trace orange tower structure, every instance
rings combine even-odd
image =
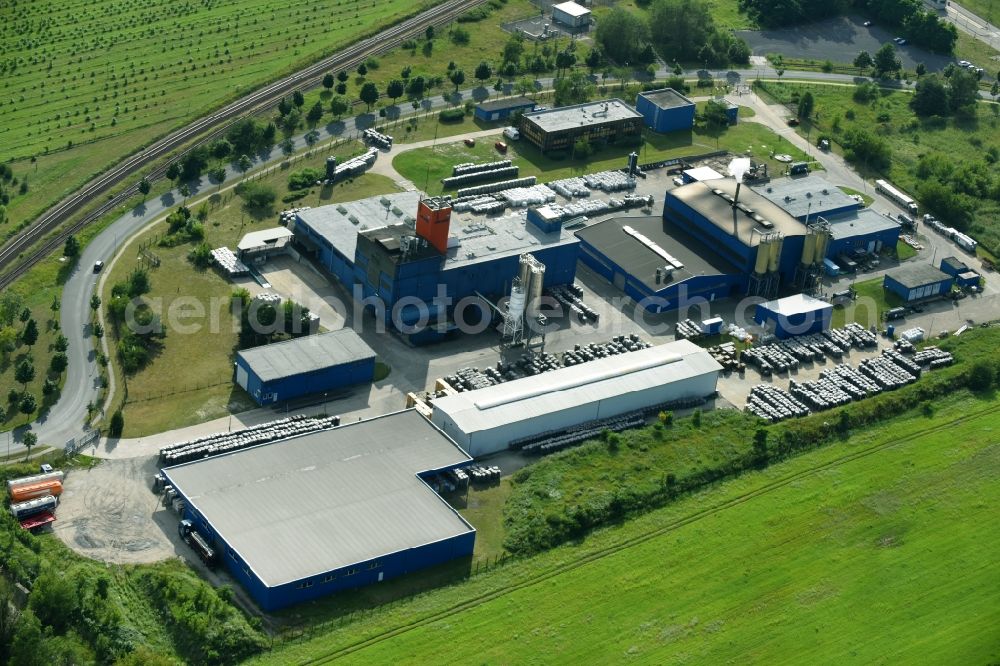
[[[442,197],[433,197],[424,199],[419,202],[416,223],[416,234],[427,241],[443,254],[447,253],[450,224],[450,217],[452,209],[450,200]]]

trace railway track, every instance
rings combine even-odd
[[[486,0],[449,0],[440,4],[276,82],[259,89],[211,114],[172,133],[121,162],[105,173],[98,176],[45,212],[27,229],[0,250],[0,271],[5,271],[29,248],[55,230],[94,200],[133,175],[137,170],[196,138],[202,143],[212,140],[224,133],[234,122],[277,102],[281,97],[319,81],[327,71],[351,68],[371,56],[384,53],[396,47],[405,39],[422,32],[429,26],[440,26]],[[5,288],[43,258],[63,245],[65,239],[125,202],[137,192],[139,183],[134,183],[59,232],[40,246],[14,268],[0,275],[0,289]],[[165,163],[147,175],[152,180],[163,176],[167,168]]]

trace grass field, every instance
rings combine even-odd
[[[961,6],[974,14],[994,25],[1000,25],[1000,1],[996,0],[963,0],[960,4]]]
[[[886,310],[904,305],[902,299],[895,294],[883,288],[883,278],[879,277],[871,280],[857,282],[852,285],[857,295],[856,301],[847,305],[839,304],[834,306],[831,322],[831,327],[840,327],[851,321],[856,322],[866,327],[873,325],[881,327],[883,323],[883,315]]]
[[[231,383],[232,356],[237,342],[237,330],[228,304],[233,285],[213,269],[198,270],[186,259],[194,244],[187,243],[171,248],[153,246],[149,248],[162,262],[150,272],[152,290],[145,298],[152,302],[157,298],[162,303],[163,321],[167,322],[171,305],[192,298],[203,305],[205,313],[196,332],[185,335],[169,329],[162,349],[147,366],[128,378],[129,399],[124,408],[126,428],[123,436],[141,436],[211,419],[256,406],[249,398]],[[293,204],[281,204],[280,199],[289,193],[288,178],[290,173],[305,168],[322,169],[329,151],[318,151],[307,157],[297,158],[289,168],[277,167],[256,181],[274,188],[279,200],[274,211],[246,211],[241,198],[229,190],[210,195],[207,199],[209,218],[205,226],[205,241],[212,247],[235,246],[245,233],[277,225],[277,209],[305,205],[323,205],[337,201],[347,201],[397,190],[385,176],[368,174],[333,187],[313,188]],[[123,280],[137,265],[139,244],[166,233],[166,223],[158,222],[136,237],[115,263],[106,280],[102,299],[107,303],[113,283]],[[360,144],[348,143],[331,153],[341,158],[361,152]],[[195,201],[189,206],[195,211],[199,204]],[[121,373],[116,371],[120,387]]]
[[[628,153],[638,148],[640,164],[675,157],[713,152],[722,148],[746,155],[747,151],[758,161],[767,162],[773,173],[780,173],[784,165],[770,158],[772,152],[791,154],[795,160],[807,159],[805,155],[762,125],[746,122],[727,129],[717,135],[700,128],[660,135],[644,129],[642,146],[624,144],[607,146],[597,149],[587,160],[575,160],[564,154],[545,155],[525,140],[510,143],[507,155],[520,170],[520,176],[537,176],[540,183],[625,166]],[[442,190],[441,179],[451,175],[452,164],[470,161],[488,161],[500,158],[492,142],[481,141],[471,148],[458,141],[431,148],[404,152],[396,156],[392,164],[401,174],[431,194],[440,194]]]
[[[963,119],[958,117],[919,119],[908,106],[912,95],[907,92],[882,90],[879,97],[872,102],[860,103],[853,99],[854,87],[809,84],[765,83],[765,93],[782,102],[790,102],[793,95],[811,91],[815,99],[815,108],[821,119],[812,127],[812,133],[823,132],[835,137],[834,149],[841,150],[839,140],[852,128],[875,129],[880,137],[886,140],[892,149],[892,166],[888,173],[880,173],[857,164],[858,171],[868,177],[888,177],[912,196],[917,194],[918,184],[927,177],[919,172],[921,158],[927,157],[950,163],[953,169],[971,174],[964,182],[973,182],[972,174],[983,173],[987,182],[996,176],[996,165],[986,161],[990,150],[1000,150],[1000,115],[994,113],[995,105],[978,103],[975,118]],[[1000,201],[974,196],[975,210],[969,231],[984,245],[991,248],[1000,247],[1000,226],[996,221],[1000,211]],[[800,133],[807,131],[800,126]]]
[[[338,653],[354,663],[423,663],[446,642],[474,646],[480,663],[541,663],[556,653],[564,660],[605,663],[634,660],[644,663],[774,663],[796,661],[987,663],[1000,659],[1000,640],[993,629],[1000,618],[995,601],[1000,589],[1000,568],[993,554],[1000,545],[1000,530],[991,513],[1000,491],[993,480],[1000,469],[1000,448],[992,434],[1000,424],[999,401],[960,395],[942,401],[934,417],[907,416],[857,434],[843,442],[739,478],[584,540],[416,599],[309,642],[288,645],[263,661],[294,663]]]
[[[11,198],[8,228],[35,216],[55,200],[142,145],[230,100],[336,50],[369,33],[434,4],[433,0],[294,0],[282,3],[224,0],[186,5],[157,2],[121,6],[109,0],[61,5],[58,11],[38,0],[7,8],[11,19],[0,23],[0,71],[4,84],[0,105],[0,160],[10,161],[17,177],[29,176],[30,193]]]

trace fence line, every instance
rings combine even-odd
[[[392,609],[410,601],[415,595],[406,595],[371,608],[362,608],[350,611],[335,618],[314,624],[284,627],[278,629],[279,642],[284,643],[307,641],[319,635],[329,633],[338,628],[342,628],[348,625],[365,618],[386,613]],[[502,566],[514,559],[512,555],[505,553],[497,555],[478,558],[470,563],[469,572],[464,578],[472,578],[485,574]],[[269,650],[273,649],[274,643],[273,638]]]
[[[223,382],[212,382],[188,384],[179,388],[157,392],[138,392],[132,391],[125,401],[128,404],[153,400],[172,395],[191,392],[226,385],[232,385],[228,380]]]

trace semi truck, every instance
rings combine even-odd
[[[10,491],[10,494],[12,502],[22,502],[48,495],[57,496],[62,493],[62,483],[57,479],[50,479],[30,484],[17,486]]]
[[[882,194],[904,209],[908,211],[911,215],[916,216],[919,210],[917,203],[910,197],[885,180],[880,179],[875,181],[875,187],[876,191]]]
[[[197,532],[191,520],[186,519],[179,521],[179,533],[181,537],[199,556],[206,565],[210,567],[214,567],[216,560],[216,553],[205,538]]]

